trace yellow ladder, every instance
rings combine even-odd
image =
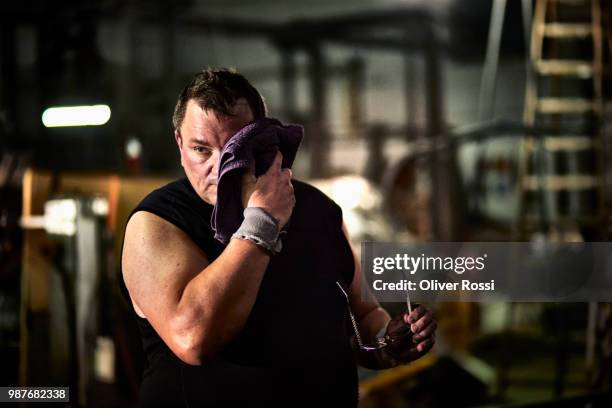
[[[524,125],[535,132],[522,140],[518,171],[519,205],[518,230],[520,239],[526,239],[534,229],[547,234],[553,228],[590,226],[594,228],[605,225],[603,141],[599,123],[603,113],[603,101],[602,78],[604,73],[603,64],[602,17],[600,0],[537,0],[532,25],[530,48],[530,56],[532,71],[527,80],[524,114]],[[560,48],[585,51],[579,46],[586,41],[592,44],[592,56],[588,59],[580,57],[562,58],[557,55]],[[569,84],[578,89],[588,81],[593,90],[591,95],[564,95]],[[586,153],[594,162],[590,172],[579,171],[579,158],[584,159]],[[583,124],[573,129],[563,120],[572,118]],[[560,209],[559,200],[561,194],[565,194],[567,210]],[[528,199],[535,197],[538,212],[534,215]],[[565,170],[564,174],[557,174],[554,163],[561,163]],[[589,19],[572,21],[580,13]],[[590,208],[585,209],[581,202],[593,202]],[[585,193],[591,196],[590,200],[584,200]],[[566,18],[558,19],[562,15]]]

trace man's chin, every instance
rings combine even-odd
[[[217,190],[215,185],[214,187],[207,189],[207,191],[202,195],[201,196],[202,199],[209,204],[214,205],[216,204],[217,194]]]

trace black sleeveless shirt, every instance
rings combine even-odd
[[[287,234],[283,237],[283,251],[272,258],[264,275],[253,309],[241,332],[212,359],[199,366],[186,364],[174,355],[147,320],[135,315],[140,331],[146,359],[141,390],[142,406],[204,407],[265,404],[297,406],[314,405],[352,407],[357,405],[358,384],[356,365],[349,341],[351,332],[346,301],[335,282],[339,281],[347,288],[354,274],[354,262],[349,245],[341,230],[342,220],[341,210],[332,200],[310,185],[293,180],[296,201]],[[132,212],[147,211],[157,215],[181,229],[202,249],[211,263],[225,248],[215,238],[209,223],[213,207],[198,196],[187,179],[182,178],[150,193]],[[131,307],[125,284],[121,278],[122,291]]]

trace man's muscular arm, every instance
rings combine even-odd
[[[360,261],[352,250],[354,262],[354,274],[349,291],[351,306],[356,317],[362,338],[369,343],[373,342],[378,332],[387,325],[391,318],[385,309],[382,308],[369,289],[362,287],[362,274]],[[351,243],[349,234],[344,224],[342,228],[348,242]]]
[[[414,342],[401,346],[401,350],[395,350],[398,358],[394,361],[386,358],[381,359],[374,366],[371,359],[359,360],[364,356],[358,353],[358,362],[365,367],[378,369],[389,368],[400,362],[407,362],[417,359],[429,351],[435,343],[434,336],[437,325],[433,319],[431,311],[422,305],[412,311],[412,314],[405,313],[393,319],[410,327]],[[359,328],[362,337],[366,343],[373,343],[377,334],[382,330],[386,328],[391,319],[389,315],[380,305],[369,289],[363,281],[360,262],[353,251],[354,263],[355,267],[353,280],[349,292],[350,300]],[[343,231],[350,244],[350,238],[345,226],[343,224]]]
[[[122,262],[124,278],[134,306],[137,313],[148,320],[171,350],[184,362],[195,365],[201,364],[240,331],[250,313],[269,262],[269,254],[251,241],[233,239],[215,261],[210,263],[197,245],[181,230],[164,220],[148,212],[137,212],[130,220],[126,229]],[[291,213],[295,200],[289,172],[280,170],[282,156],[278,154],[275,161],[266,174],[257,179],[251,188],[253,193],[249,195],[248,206],[261,207],[280,220],[279,226],[285,225]]]

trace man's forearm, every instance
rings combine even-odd
[[[360,333],[366,344],[371,344],[375,343],[377,335],[385,329],[390,319],[389,314],[381,307],[376,307],[360,318],[358,324]],[[360,350],[356,350],[356,355],[358,364],[364,367],[372,369],[381,369],[390,368],[396,365],[395,362],[390,359],[381,351],[369,351],[365,352]]]
[[[195,336],[199,337],[198,346],[201,356],[205,358],[213,354],[241,330],[253,307],[263,277],[270,260],[270,255],[264,249],[250,241],[233,239],[219,257],[188,282],[181,296],[178,307],[178,313],[182,318],[184,326]]]
[[[376,335],[384,328],[390,320],[389,314],[381,307],[376,307],[378,308],[373,309],[365,315],[360,318],[358,323],[362,337],[369,342],[375,341]]]

